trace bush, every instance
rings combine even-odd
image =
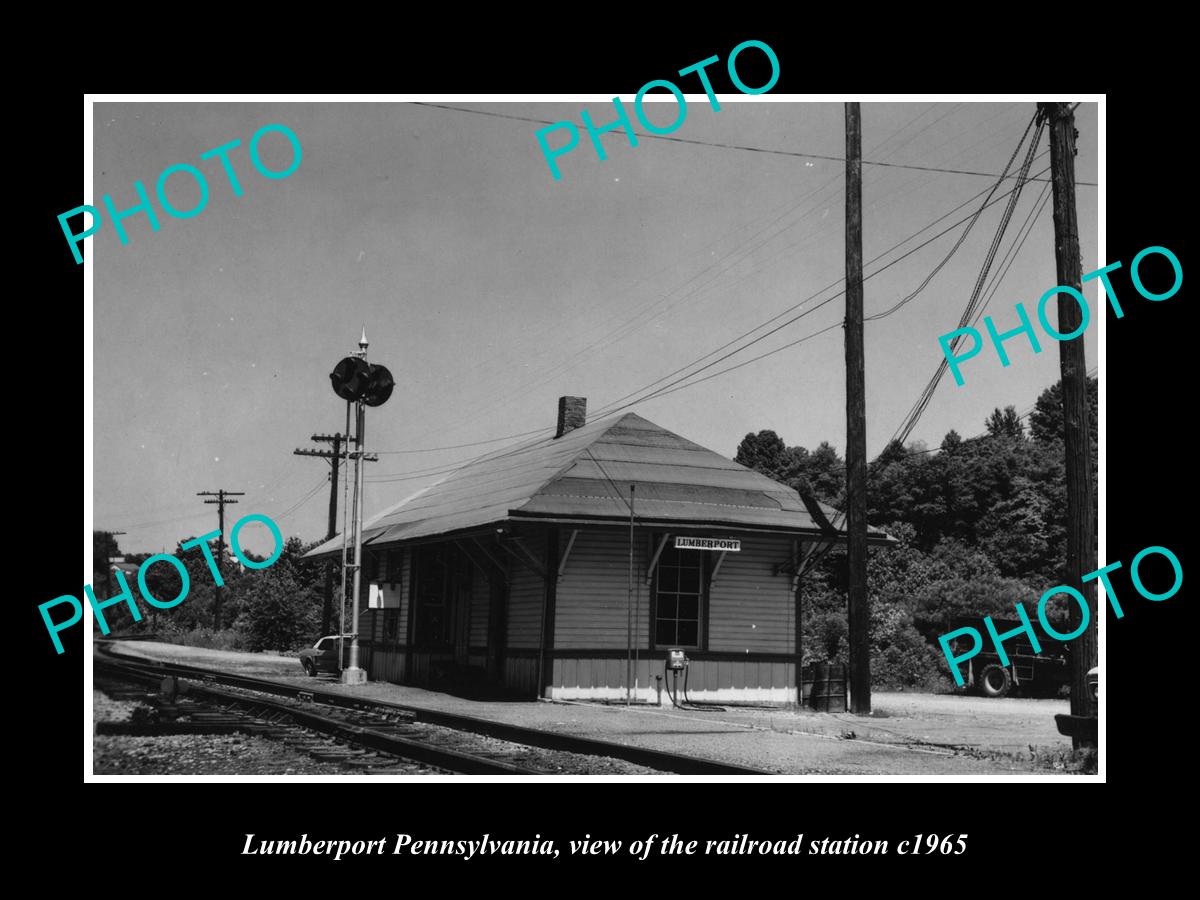
[[[319,593],[313,586],[304,586],[288,568],[259,573],[244,595],[242,611],[234,626],[245,636],[248,649],[255,651],[267,650],[290,651],[312,643],[318,635],[321,604]]]
[[[885,635],[873,635],[871,670],[873,685],[886,689],[902,688],[928,690],[940,690],[946,687],[945,677],[938,671],[937,656],[933,649],[910,621],[904,621]]]
[[[847,662],[848,642],[848,627],[845,614],[837,611],[828,611],[815,614],[804,624],[803,664],[818,662],[826,662],[841,664]]]

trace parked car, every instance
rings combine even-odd
[[[346,634],[340,638],[336,636],[328,636],[320,638],[312,647],[302,650],[299,655],[299,660],[306,674],[315,677],[320,671],[338,673],[338,643],[342,644],[342,668],[349,666],[349,654],[352,636]]]

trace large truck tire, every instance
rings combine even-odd
[[[1011,675],[1008,669],[994,663],[984,667],[977,677],[977,683],[983,695],[992,698],[1000,698],[1005,696],[1009,693],[1012,683]]]

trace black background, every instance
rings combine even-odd
[[[628,842],[658,831],[687,839],[816,836],[898,839],[919,834],[970,834],[965,857],[690,858],[660,861],[657,872],[687,890],[715,890],[718,882],[696,882],[696,871],[720,870],[750,890],[799,892],[815,874],[826,888],[862,888],[881,872],[923,877],[934,890],[962,890],[962,872],[988,872],[1015,888],[1024,864],[1053,862],[1042,890],[1068,892],[1076,878],[1116,861],[1105,848],[1161,854],[1172,830],[1153,810],[1190,779],[1190,745],[1185,739],[1189,658],[1188,584],[1169,601],[1154,604],[1135,595],[1126,575],[1129,559],[1148,544],[1170,547],[1190,572],[1180,514],[1191,486],[1192,410],[1186,289],[1161,304],[1140,299],[1128,281],[1128,261],[1145,246],[1166,245],[1188,269],[1182,227],[1187,164],[1170,127],[1182,99],[1160,90],[1171,80],[1109,66],[1081,73],[1081,43],[1027,43],[1028,53],[1046,63],[1033,70],[990,57],[980,76],[981,55],[896,40],[849,43],[837,28],[712,27],[686,37],[650,38],[630,24],[614,24],[590,41],[570,27],[549,38],[469,39],[415,28],[351,52],[334,31],[315,56],[310,45],[272,46],[251,64],[221,49],[200,78],[152,89],[178,91],[305,90],[467,92],[596,92],[629,97],[645,82],[717,53],[723,62],[709,69],[716,92],[732,92],[722,65],[731,47],[750,37],[765,41],[777,52],[783,74],[771,93],[852,91],[999,92],[1051,90],[1107,91],[1107,254],[1126,265],[1113,278],[1127,315],[1119,321],[1108,311],[1106,361],[1107,551],[1100,559],[1126,563],[1114,579],[1127,616],[1106,621],[1107,786],[1077,784],[877,783],[718,784],[510,783],[400,784],[83,784],[82,663],[76,646],[56,657],[36,608],[39,602],[82,590],[72,531],[81,478],[78,407],[65,373],[82,349],[69,326],[81,305],[83,267],[75,265],[55,216],[84,202],[79,174],[83,95],[64,83],[29,102],[28,118],[39,129],[17,227],[35,229],[29,241],[18,230],[14,263],[29,273],[15,299],[34,314],[11,332],[13,408],[38,407],[29,431],[15,423],[14,445],[23,446],[38,489],[21,496],[32,520],[9,560],[25,574],[14,602],[25,619],[25,663],[9,675],[19,716],[10,720],[10,741],[22,758],[10,773],[36,792],[26,829],[43,853],[73,843],[90,870],[116,882],[160,876],[190,887],[217,887],[242,874],[289,888],[318,885],[330,874],[350,890],[356,873],[395,878],[388,890],[418,889],[426,876],[442,871],[456,880],[501,869],[530,882],[480,882],[499,890],[575,891],[577,882],[554,880],[567,866],[595,871],[594,885],[644,887],[651,866],[619,858],[453,860],[392,856],[344,861],[239,857],[246,836],[374,839],[404,831],[423,838],[554,838],[561,847],[585,834]],[[763,84],[751,51],[738,60],[746,84]],[[88,87],[111,91],[112,84],[93,76]],[[136,67],[124,72],[145,90]],[[320,59],[313,78],[299,71]],[[766,869],[771,881],[751,880]]]

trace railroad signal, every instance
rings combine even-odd
[[[367,681],[366,672],[359,667],[358,625],[362,571],[363,463],[374,455],[365,453],[365,408],[382,406],[390,397],[396,384],[391,373],[385,366],[366,362],[368,343],[364,328],[359,343],[359,351],[341,359],[330,375],[332,386],[338,397],[347,401],[346,435],[350,434],[351,404],[355,404],[355,420],[354,451],[346,455],[354,460],[354,505],[353,538],[349,539],[343,527],[342,572],[342,625],[338,634],[346,634],[345,617],[346,583],[348,571],[353,570],[351,593],[352,605],[350,665],[341,671],[341,682],[347,684],[358,684]],[[353,545],[353,562],[349,562],[348,551]],[[341,655],[339,651],[339,669],[341,664]]]
[[[394,380],[389,370],[382,365],[370,364],[370,371],[362,398],[365,404],[372,407],[379,407],[388,400],[394,388]]]
[[[333,390],[342,399],[349,401],[355,401],[360,399],[366,389],[371,372],[371,367],[364,359],[353,356],[347,356],[338,363],[330,374]]]
[[[369,406],[376,407],[380,406],[390,398],[395,384],[393,376],[387,368],[381,365],[367,363],[365,359],[358,356],[347,356],[338,363],[330,374],[331,383],[335,394],[342,399],[349,401],[360,401]]]

